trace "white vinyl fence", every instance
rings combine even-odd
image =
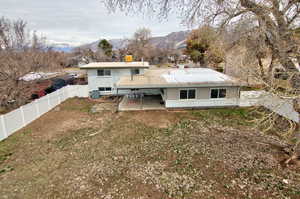
[[[292,101],[287,99],[282,99],[276,96],[266,92],[262,91],[242,91],[241,93],[240,102],[240,106],[242,107],[259,106],[263,106],[268,109],[278,114],[295,122],[299,123],[299,113],[294,110]]]
[[[34,101],[19,108],[13,111],[3,115],[0,115],[0,141],[3,140],[15,132],[24,127],[41,116],[49,111],[64,101],[70,98],[77,97],[88,97],[88,85],[69,85],[63,88]]]

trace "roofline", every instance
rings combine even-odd
[[[78,68],[83,69],[96,69],[101,68],[106,69],[110,69],[117,68],[115,69],[127,68],[125,69],[132,68],[150,68],[149,62],[142,61],[140,62],[93,62],[83,65]]]
[[[78,67],[82,70],[89,69],[128,69],[143,68],[150,68],[150,66],[129,66],[123,67],[117,66],[119,67],[110,66],[112,67],[106,66],[101,67],[103,66],[96,66],[92,67],[92,66],[90,67]]]
[[[146,89],[163,88],[195,88],[212,87],[241,87],[242,85],[235,83],[211,83],[207,84],[184,84],[176,85],[172,84],[170,85],[165,84],[157,85],[144,85],[138,86],[134,85],[130,86],[120,86],[116,85],[116,88],[119,89]]]

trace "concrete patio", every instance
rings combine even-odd
[[[165,104],[161,104],[162,99],[161,96],[145,96],[141,98],[130,99],[126,96],[124,96],[119,105],[119,111],[130,111],[149,110],[162,110],[166,109],[164,105]]]

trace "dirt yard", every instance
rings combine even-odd
[[[86,99],[70,99],[6,140],[0,143],[0,198],[22,198],[29,199],[36,198],[133,199],[183,199],[206,198],[224,199],[239,198],[300,198],[300,170],[295,167],[287,168],[281,167],[279,163],[283,155],[273,147],[264,143],[279,143],[276,138],[263,136],[251,128],[252,124],[247,109],[231,109],[176,111],[118,112],[106,110],[101,103],[100,111],[91,111],[97,102],[92,102]]]

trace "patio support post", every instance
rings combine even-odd
[[[116,91],[117,99],[117,107],[116,112],[120,111],[119,110],[119,101],[120,101],[118,93],[118,87],[117,89],[117,93]]]
[[[143,100],[141,92],[140,94],[140,101],[141,111],[143,108]]]

